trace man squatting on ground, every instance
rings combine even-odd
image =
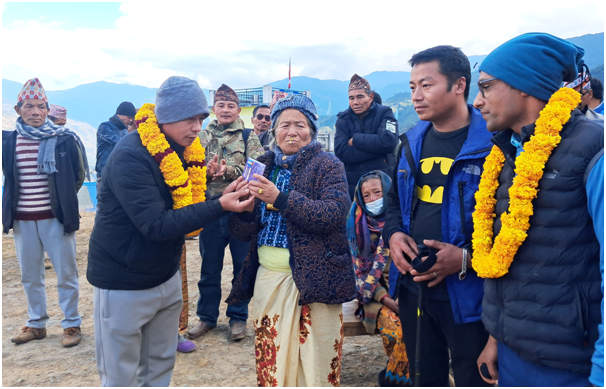
[[[398,155],[399,164],[394,172],[383,236],[389,243],[391,255],[395,265],[390,268],[390,295],[398,300],[404,341],[410,361],[414,358],[416,350],[418,296],[419,288],[423,288],[422,316],[421,321],[420,386],[449,386],[449,355],[456,386],[486,386],[476,368],[476,362],[489,335],[480,321],[483,281],[477,277],[468,262],[471,258],[472,213],[475,206],[473,194],[477,190],[484,160],[490,149],[490,135],[478,110],[466,103],[470,89],[471,71],[468,59],[460,49],[449,46],[438,46],[415,54],[409,62],[412,68],[410,80],[411,98],[421,122],[402,136],[402,146]],[[417,256],[419,243],[437,249],[437,263],[423,274],[413,270],[409,260]],[[411,362],[411,371],[415,371]]]
[[[604,130],[602,121],[586,119],[576,107],[581,100],[579,94],[566,87],[558,91],[563,81],[571,81],[576,78],[583,63],[584,49],[549,34],[530,33],[521,35],[503,44],[490,53],[480,66],[479,89],[474,105],[480,109],[489,130],[495,134],[492,140],[495,146],[486,161],[483,171],[493,173],[482,178],[478,200],[479,207],[474,215],[474,267],[480,276],[485,277],[482,321],[491,336],[477,366],[486,363],[493,383],[498,376],[500,386],[604,386],[603,289],[604,264],[603,259],[604,174],[603,167]],[[523,236],[521,245],[510,247],[503,236]],[[538,195],[521,186],[529,180],[538,183]],[[529,216],[528,223],[521,217],[523,211]],[[494,244],[489,236],[494,233]]]
[[[196,139],[203,121],[209,114],[206,98],[198,83],[184,77],[173,76],[166,80],[156,92],[155,114],[159,128],[159,139],[165,138],[170,148],[154,157],[142,143],[140,129],[127,135],[111,153],[103,170],[103,179],[98,189],[98,207],[93,231],[90,239],[87,278],[93,287],[96,358],[102,386],[169,386],[175,362],[177,346],[177,331],[182,304],[180,260],[185,234],[195,231],[229,214],[224,211],[240,211],[255,200],[239,201],[249,193],[246,188],[234,193],[237,182],[226,189],[222,197],[173,209],[173,190],[178,189],[167,184],[159,165],[174,152],[186,169],[184,154]]]
[[[81,342],[81,318],[78,312],[79,287],[76,259],[76,232],[79,228],[79,214],[77,193],[84,181],[85,175],[90,181],[85,149],[77,134],[67,128],[53,123],[48,117],[49,107],[44,88],[38,79],[34,78],[26,82],[19,94],[15,109],[19,116],[16,122],[16,131],[2,131],[2,167],[5,178],[2,205],[3,232],[8,233],[13,228],[16,253],[21,271],[21,280],[27,299],[29,317],[20,334],[10,340],[16,345],[43,338],[47,335],[45,326],[49,319],[46,303],[44,264],[44,250],[48,253],[56,273],[59,304],[64,315],[61,325],[64,330],[62,344],[66,347],[75,346]]]

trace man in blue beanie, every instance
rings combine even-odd
[[[535,125],[542,110],[559,109],[548,101],[564,82],[575,80],[582,65],[583,49],[552,35],[541,33],[527,33],[506,42],[489,54],[480,67],[479,90],[474,105],[480,109],[490,131],[495,133],[492,140],[496,146],[491,155],[503,154],[504,160],[498,179],[482,178],[482,184],[497,186],[492,231],[496,237],[505,230],[512,233],[510,206],[522,196],[518,188],[523,181],[520,177],[538,176],[538,193],[531,203],[529,226],[518,248],[513,250],[512,262],[504,273],[486,275],[481,318],[491,337],[477,363],[480,370],[485,363],[490,377],[485,381],[505,386],[604,386],[603,289],[603,217],[604,213],[603,152],[604,136],[603,121],[589,121],[575,108],[559,133],[561,139],[549,155],[546,163],[517,163],[521,160],[532,161],[539,157],[537,153],[523,150],[535,150],[540,138],[534,138],[535,131],[544,133],[543,125]],[[481,263],[487,267],[502,266],[506,252],[496,250],[494,256]],[[482,269],[477,255],[477,264],[472,263],[479,273]],[[500,240],[496,238],[492,251]],[[493,167],[485,165],[485,172]]]
[[[161,136],[171,147],[153,155],[141,141],[140,129],[129,134],[119,143],[107,161],[102,182],[98,190],[98,208],[89,246],[87,279],[93,286],[96,359],[102,386],[169,386],[177,352],[177,330],[183,303],[180,261],[185,234],[197,230],[226,215],[225,211],[240,212],[253,203],[251,199],[244,201],[238,200],[249,193],[245,186],[235,193],[236,183],[226,188],[221,196],[174,210],[172,192],[181,187],[169,186],[159,166],[165,156],[174,153],[185,166],[184,152],[196,139],[203,120],[209,115],[206,97],[196,81],[183,77],[173,76],[165,81],[156,92],[155,114]]]

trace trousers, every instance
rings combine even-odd
[[[181,274],[178,270],[169,280],[156,287],[143,290],[110,290],[93,287],[95,335],[95,349],[98,368],[102,386],[169,386],[176,359],[178,336],[175,336],[179,322],[179,318],[182,307]]]
[[[28,302],[28,319],[25,326],[36,328],[44,328],[49,319],[46,300],[44,257],[44,251],[47,252],[57,276],[58,301],[65,318],[61,322],[62,328],[79,327],[81,323],[81,318],[78,312],[79,289],[78,272],[76,261],[76,237],[75,232],[64,234],[64,228],[57,218],[34,221],[15,220],[13,228],[16,252],[21,272],[21,281]]]
[[[249,242],[238,241],[231,236],[228,227],[228,221],[231,213],[209,224],[200,232],[199,241],[200,252],[202,259],[200,279],[198,283],[199,295],[197,306],[197,316],[212,327],[217,325],[222,292],[221,287],[221,275],[224,261],[225,249],[229,243],[233,266],[232,286],[243,264],[249,250]],[[226,314],[230,319],[230,324],[234,322],[246,322],[248,315],[248,307],[250,299],[238,303],[228,305]]]
[[[477,359],[484,348],[488,339],[488,334],[481,321],[463,324],[455,324],[450,302],[428,298],[423,300],[423,313],[421,321],[421,335],[420,380],[421,386],[449,386],[449,351],[455,383],[457,387],[477,387],[490,386],[481,377],[477,367]],[[399,315],[401,322],[404,341],[410,362],[411,380],[415,383],[415,368],[417,321],[417,296],[404,287],[399,287]]]

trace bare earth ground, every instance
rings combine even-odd
[[[89,237],[94,221],[94,214],[84,214],[81,223],[81,229],[77,234],[77,260],[80,277],[80,311],[82,318],[83,341],[80,345],[70,348],[61,347],[62,330],[60,323],[63,316],[58,303],[55,272],[51,269],[46,270],[47,300],[50,320],[47,326],[47,338],[16,346],[9,340],[18,333],[27,320],[27,303],[20,281],[20,272],[15,253],[12,235],[2,235],[2,386],[100,386],[100,381],[95,360],[93,318],[92,287],[86,280],[87,253]],[[256,386],[254,351],[254,330],[250,319],[248,323],[248,337],[237,343],[229,340],[228,320],[225,316],[226,303],[222,303],[218,327],[196,341],[197,349],[191,354],[178,354],[175,368],[170,386]],[[341,381],[342,386],[377,386],[377,374],[385,365],[386,359],[379,335],[367,336],[346,337],[344,342]],[[187,259],[189,286],[189,321],[190,327],[198,321],[195,313],[198,296],[197,284],[201,261],[197,240],[187,240]],[[230,292],[232,273],[231,258],[227,250],[222,278],[223,298]]]

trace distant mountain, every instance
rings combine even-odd
[[[70,122],[88,124],[87,129],[81,130],[85,133],[92,128],[94,133],[101,122],[105,121],[114,114],[117,106],[123,101],[131,101],[138,107],[145,103],[154,102],[156,89],[126,84],[117,84],[100,81],[61,91],[47,91],[50,101],[67,108]],[[321,126],[332,126],[336,120],[335,114],[348,108],[347,91],[350,80],[323,80],[302,76],[292,77],[292,90],[309,90],[318,110]],[[405,129],[413,125],[418,119],[410,103],[409,83],[410,73],[402,71],[376,71],[363,76],[368,79],[373,89],[382,96],[384,103],[390,105],[397,112],[400,128]],[[585,49],[585,60],[593,74],[603,80],[604,46],[604,33],[586,35],[567,39]],[[18,82],[2,79],[3,112],[3,128],[5,121],[4,113],[13,110],[5,110],[5,101],[12,108],[24,81]],[[472,103],[477,93],[478,68],[487,55],[470,55],[469,59],[472,67],[472,76],[469,103]],[[287,78],[270,83],[272,86],[285,89],[289,83]],[[332,114],[328,114],[329,103]],[[250,85],[255,88],[261,85]],[[90,140],[94,142],[94,137]]]

